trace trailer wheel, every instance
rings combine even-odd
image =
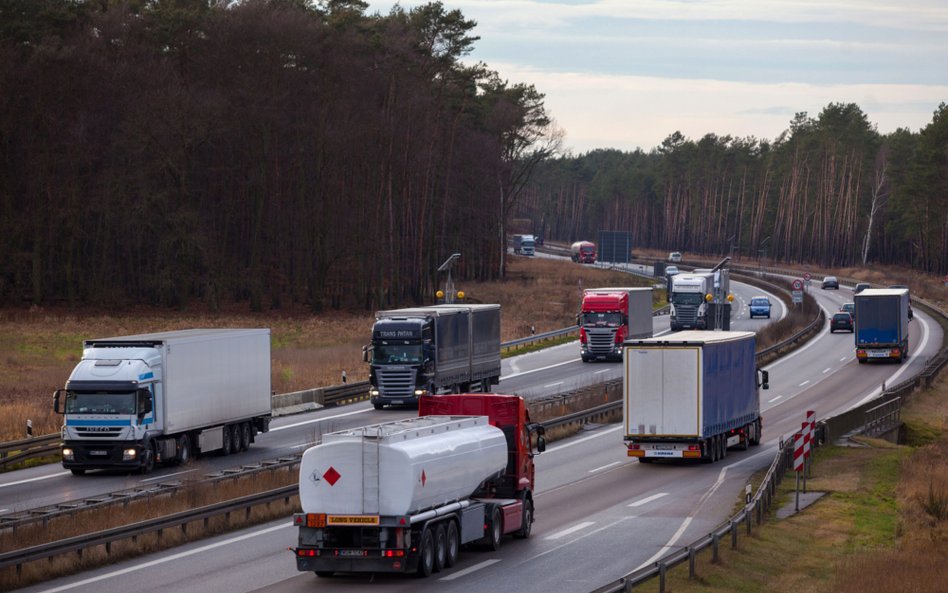
[[[181,434],[177,440],[177,457],[179,465],[186,465],[190,462],[191,458],[190,440],[187,434]]]
[[[435,528],[434,533],[434,553],[433,572],[440,572],[446,565],[446,537],[444,525],[443,523],[439,523]]]
[[[449,519],[446,531],[445,562],[445,567],[453,567],[457,562],[459,554],[459,539],[456,521]]]
[[[727,447],[728,449],[727,441],[728,439],[727,434],[721,434],[720,437],[720,459],[722,460],[726,458],[727,454]]]
[[[710,440],[705,440],[701,445],[701,453],[700,462],[706,464],[713,463],[713,448]]]
[[[522,524],[520,529],[515,533],[515,537],[521,539],[526,539],[530,537],[532,531],[533,513],[533,505],[532,500],[526,499],[523,504]]]
[[[232,450],[231,427],[226,425],[222,427],[222,442],[221,455],[229,455],[233,452]]]
[[[739,448],[742,451],[746,451],[749,449],[750,441],[750,436],[752,428],[751,424],[745,425]]]
[[[492,513],[490,522],[488,526],[489,531],[485,539],[485,543],[490,551],[496,551],[500,548],[503,532],[503,526],[500,508],[494,508]]]
[[[431,532],[426,528],[422,534],[419,547],[419,559],[417,571],[417,577],[424,578],[430,576],[433,571],[434,563],[434,546]]]
[[[240,425],[240,451],[246,451],[249,449],[251,442],[251,428],[249,422],[245,422]]]
[[[231,440],[232,438],[231,447],[232,453],[237,453],[241,451],[241,442],[240,425],[231,425]]]

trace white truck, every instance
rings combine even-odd
[[[513,239],[514,251],[517,255],[531,256],[535,256],[535,248],[536,240],[533,235],[514,235]]]
[[[637,457],[643,464],[658,459],[697,459],[709,463],[724,458],[729,447],[738,446],[744,449],[760,443],[762,426],[759,388],[768,389],[769,375],[755,366],[755,333],[731,331],[688,331],[657,338],[626,341],[623,388],[624,439],[629,457]]]
[[[531,422],[522,397],[488,394],[421,396],[418,417],[324,434],[321,443],[307,450],[300,461],[299,494],[303,513],[294,515],[294,524],[299,527],[298,547],[294,549],[298,571],[312,571],[321,578],[339,572],[364,572],[415,573],[423,577],[454,565],[463,544],[478,542],[495,551],[504,534],[529,538],[533,523],[534,455],[544,450],[543,426]]]
[[[176,331],[88,340],[84,342],[83,355],[64,386],[54,393],[54,411],[64,414],[62,456],[63,466],[79,476],[89,469],[132,469],[147,473],[158,463],[188,463],[192,456],[213,451],[228,454],[246,450],[259,432],[268,432],[271,415],[270,329],[192,329]]]
[[[680,273],[671,277],[669,302],[670,306],[670,322],[672,331],[693,329],[702,330],[723,329],[727,331],[730,327],[729,270],[720,266],[713,269],[697,269],[690,273]]]

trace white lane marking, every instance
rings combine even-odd
[[[627,505],[629,507],[638,507],[668,495],[668,493],[662,492],[656,494],[634,502]]]
[[[437,580],[444,581],[450,581],[461,577],[494,564],[501,561],[500,559],[493,559],[491,560],[487,560],[447,576],[443,577]]]
[[[307,447],[313,446],[312,445],[308,443],[303,443],[305,444],[300,444],[290,447],[291,449],[295,449]]]
[[[162,558],[86,579],[44,591],[41,593],[56,593],[90,584],[169,562],[173,562],[182,558],[201,553],[227,545],[252,538],[281,529],[294,526],[289,522],[232,538],[187,551],[175,554]]]
[[[848,359],[845,357],[844,357],[840,358],[841,363],[842,362],[844,362]]]
[[[588,436],[553,447],[547,449],[547,454],[573,446],[595,438],[599,438],[613,432],[623,429],[623,425],[620,425],[609,429],[606,429],[593,435]]]
[[[594,524],[594,522],[582,522],[573,526],[555,533],[544,538],[544,539],[549,540],[556,540],[586,528]]]
[[[578,358],[551,365],[521,372],[515,373],[501,377],[500,381],[538,372],[543,371],[573,363],[579,360]]]
[[[825,374],[832,370],[830,366],[822,371],[823,374]]]
[[[803,382],[798,385],[800,387],[802,387],[811,382],[808,380]]]
[[[910,355],[913,350],[919,352],[923,351],[927,344],[929,339],[929,328],[928,323],[924,320],[920,318],[923,332],[922,340],[917,349],[917,350],[910,348]],[[884,381],[890,385],[896,385],[896,379],[909,370],[911,363],[907,364],[903,362],[900,369]],[[858,402],[852,405],[849,409],[857,407],[877,397],[882,391],[882,385],[872,391]]]
[[[768,403],[772,403],[782,398],[784,396],[778,396],[768,400]]]
[[[191,470],[186,470],[172,473],[145,479],[140,480],[140,482],[145,482],[164,479],[171,476],[188,473],[195,471],[194,469],[189,469]]]
[[[4,509],[0,509],[0,513],[8,511],[10,509],[5,508]]]
[[[595,375],[604,373],[609,372],[610,369],[602,369],[604,370],[596,371],[593,374]]]
[[[620,461],[615,461],[617,462],[610,463],[608,464],[594,469],[588,470],[588,473],[593,473],[598,472],[611,467],[622,464],[624,462]]]
[[[544,388],[549,388],[558,386],[563,384],[565,382],[561,381],[559,382],[553,383],[545,385],[544,384]]]
[[[518,566],[531,562],[541,557],[583,540],[600,532],[617,526],[621,523],[628,520],[636,518],[636,515],[621,517],[619,519],[591,531],[587,532],[576,538],[558,545],[550,549],[533,556],[522,562]]]
[[[365,413],[373,410],[373,408],[364,409],[340,414],[312,419],[278,427],[271,427],[268,431],[273,432],[287,429],[323,421]]]
[[[37,477],[20,480],[3,484],[0,484],[0,488],[39,481],[53,478],[69,474],[69,471],[64,471],[45,476],[41,476]]]

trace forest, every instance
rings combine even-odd
[[[596,240],[599,230],[631,230],[635,244],[659,249],[719,254],[839,267],[877,263],[901,265],[940,275],[948,270],[948,106],[942,102],[928,125],[916,132],[905,129],[881,135],[857,104],[832,103],[814,117],[798,112],[785,132],[773,141],[708,134],[697,141],[673,132],[652,152],[600,150],[581,155],[549,159],[536,168],[514,215],[531,221],[544,236],[565,241]]]
[[[188,307],[246,303],[252,311],[289,306],[373,309],[428,302],[444,280],[436,268],[453,253],[463,254],[453,272],[456,280],[485,280],[503,276],[508,221],[529,219],[538,233],[555,240],[594,239],[598,230],[632,230],[636,246],[696,252],[731,253],[837,266],[875,262],[902,264],[933,273],[948,267],[948,107],[941,105],[925,129],[880,135],[857,104],[830,104],[814,118],[800,112],[775,140],[708,135],[696,141],[675,133],[649,152],[601,149],[577,156],[562,153],[562,136],[535,86],[506,81],[486,64],[465,60],[478,40],[475,23],[437,1],[407,10],[397,6],[386,15],[370,14],[362,0],[0,0],[0,216],[0,305],[133,306]]]

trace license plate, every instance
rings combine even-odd
[[[392,400],[391,403],[394,404],[403,404],[404,402],[404,400]]]
[[[678,457],[679,455],[677,451],[653,450],[646,452],[646,456],[651,457]]]
[[[887,351],[870,351],[868,354],[869,357],[874,358],[888,358],[889,356],[889,352]]]
[[[107,456],[108,452],[104,450],[90,450],[89,453],[90,456]]]
[[[366,552],[362,550],[339,550],[337,554],[341,557],[362,557],[366,555]]]

